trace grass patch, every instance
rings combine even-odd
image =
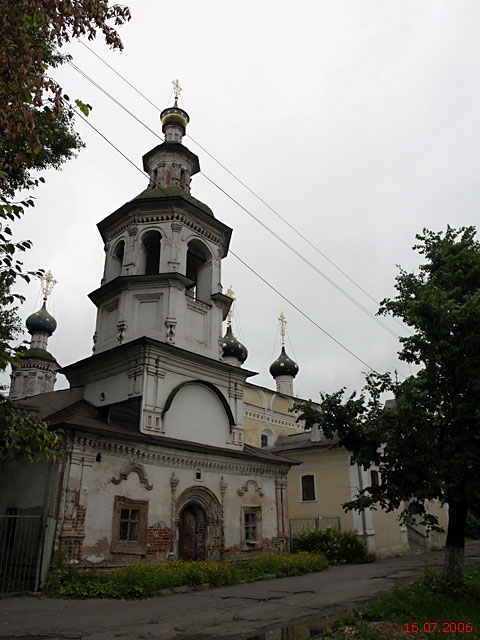
[[[260,556],[244,562],[240,561],[229,563],[209,561],[198,561],[192,562],[174,561],[159,565],[142,564],[114,569],[108,573],[93,570],[83,571],[62,561],[50,572],[45,591],[47,596],[57,598],[119,598],[128,599],[147,598],[160,595],[167,589],[182,587],[194,588],[205,584],[213,587],[230,585],[245,581],[277,577],[302,575],[307,573],[325,570],[329,565],[323,554],[299,553],[294,555],[272,555]]]
[[[466,572],[465,581],[445,583],[433,569],[427,568],[423,577],[417,583],[404,587],[397,588],[390,594],[370,603],[361,610],[352,612],[333,625],[330,629],[319,637],[325,640],[336,640],[342,638],[360,638],[364,640],[393,640],[401,638],[412,640],[416,638],[435,638],[439,632],[449,640],[459,639],[480,640],[480,566]]]

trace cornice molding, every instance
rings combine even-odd
[[[270,465],[267,460],[263,463],[256,463],[244,461],[229,460],[225,454],[208,454],[201,455],[180,450],[170,450],[162,451],[160,445],[158,451],[152,451],[148,447],[119,441],[115,441],[101,437],[81,435],[74,435],[70,441],[74,451],[83,451],[99,452],[127,459],[133,465],[137,466],[150,465],[171,468],[195,469],[200,467],[206,471],[221,474],[231,474],[245,476],[260,476],[276,478],[282,478],[287,476],[289,466]]]

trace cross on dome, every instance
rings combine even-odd
[[[53,276],[51,270],[48,270],[44,275],[40,276],[41,285],[41,289],[43,294],[43,299],[46,301],[51,294],[55,285],[59,283]]]
[[[283,310],[278,318],[282,326],[281,327],[282,347],[286,346],[285,345],[285,341],[286,325],[287,323],[286,318],[283,312]]]
[[[174,89],[174,93],[175,103],[177,103],[181,93],[183,89],[182,88],[179,83],[178,79],[177,79],[173,81],[172,82]]]
[[[233,305],[236,300],[235,294],[231,286],[227,290],[225,295],[231,298],[232,300],[232,304],[229,311],[227,315],[227,326],[229,327],[231,326],[233,309]]]

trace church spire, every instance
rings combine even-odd
[[[165,135],[165,142],[174,142],[181,143],[182,139],[185,134],[187,125],[189,121],[189,116],[186,111],[178,107],[178,101],[182,89],[177,79],[171,83],[174,85],[174,96],[175,102],[173,107],[166,108],[161,112],[160,117],[162,125],[162,130]]]
[[[278,318],[281,326],[281,354],[272,364],[269,370],[276,383],[277,392],[289,395],[293,395],[293,380],[298,373],[299,369],[297,364],[287,355],[285,348],[285,344],[286,326],[287,322],[283,311]]]
[[[186,132],[186,128],[190,119],[188,113],[178,106],[178,100],[182,89],[176,79],[173,83],[175,101],[174,106],[164,109],[160,115],[165,141],[143,156],[143,166],[150,178],[148,190],[157,190],[157,194],[151,193],[144,197],[154,197],[159,194],[168,195],[179,195],[179,189],[184,193],[190,194],[191,177],[200,171],[198,157],[182,144],[182,139]]]
[[[236,366],[241,366],[245,361],[248,355],[248,352],[246,348],[234,335],[232,327],[232,322],[233,306],[236,300],[235,294],[232,289],[230,286],[225,295],[233,300],[227,315],[227,330],[222,339],[222,357],[223,361]]]
[[[46,307],[48,299],[57,283],[50,270],[40,277],[43,296],[43,304],[41,308],[29,316],[26,321],[26,327],[31,336],[30,346],[22,355],[20,359],[20,366],[12,369],[10,392],[9,396],[12,400],[53,391],[59,366],[52,354],[47,351],[48,340],[56,329],[57,323]]]

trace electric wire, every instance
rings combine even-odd
[[[331,334],[304,312],[296,305],[252,268],[235,253],[230,248],[229,253],[234,256],[234,257],[258,278],[278,295],[294,309],[332,340],[339,346],[365,366],[371,371],[375,371],[375,369],[338,340]]]
[[[188,133],[185,135],[188,138],[250,193],[265,206],[297,235],[304,241],[345,277],[349,281],[378,306],[380,304],[378,300],[367,291],[343,269],[330,258],[316,245],[285,218],[275,209],[234,173]],[[161,109],[154,103],[143,93],[91,48],[83,42],[80,43],[113,72],[156,110],[160,113]],[[411,334],[413,333],[411,329],[397,318],[395,316],[391,316],[394,321]]]
[[[398,340],[398,334],[382,321],[366,307],[328,276],[309,260],[299,251],[291,245],[272,229],[258,218],[248,209],[226,191],[222,187],[203,172],[200,172],[202,176],[248,215],[274,237],[338,291],[385,330]],[[99,90],[146,129],[160,140],[163,141],[163,137],[153,130],[89,76],[76,65],[70,61],[68,64],[83,77]]]
[[[232,255],[243,265],[259,279],[284,300],[288,304],[345,351],[366,367],[371,371],[375,371],[375,369],[352,351],[315,321],[303,311],[299,307],[283,294],[243,260],[235,253],[230,248],[228,252]],[[132,161],[113,143],[90,122],[83,116],[79,110],[75,108],[77,115],[85,122],[104,140],[135,168],[138,171],[145,177],[144,172]]]

